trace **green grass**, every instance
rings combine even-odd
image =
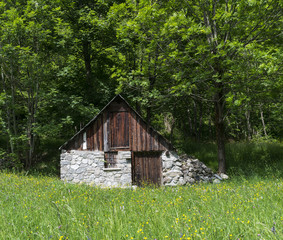
[[[120,239],[206,239],[210,240],[229,239],[246,239],[250,240],[269,239],[283,239],[283,180],[275,178],[267,179],[252,179],[248,181],[243,178],[239,178],[215,185],[211,184],[202,184],[183,187],[153,188],[149,187],[135,189],[101,189],[84,185],[66,184],[56,178],[39,176],[26,176],[22,174],[17,174],[2,172],[0,176],[0,239]]]

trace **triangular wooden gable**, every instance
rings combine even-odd
[[[128,150],[136,152],[157,151],[171,150],[173,148],[170,142],[168,141],[145,121],[128,103],[121,95],[117,95],[87,124],[69,140],[58,149],[63,150],[89,150],[91,151],[98,150],[106,152],[116,150]]]

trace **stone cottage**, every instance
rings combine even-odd
[[[151,183],[159,185],[181,185],[194,182],[199,180],[210,181],[215,178],[211,170],[198,160],[187,157],[180,158],[173,150],[171,143],[169,142],[148,124],[143,119],[127,102],[121,95],[117,95],[94,118],[68,141],[60,147],[61,153],[61,179],[68,182],[79,183],[83,182],[89,184],[105,187],[124,187],[134,185],[141,185],[144,183]]]

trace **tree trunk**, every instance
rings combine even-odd
[[[10,109],[8,105],[7,99],[5,99],[6,116],[7,125],[9,125],[5,127],[7,127],[7,131],[9,139],[10,147],[11,152],[14,153],[14,144],[12,139],[11,124],[11,116]],[[2,65],[1,68],[1,76],[3,87],[4,92],[7,93],[5,81],[4,75],[4,71]]]
[[[25,168],[28,169],[30,168],[33,162],[34,158],[35,139],[34,133],[33,130],[35,122],[35,105],[34,92],[32,88],[33,87],[31,87],[28,92],[28,104],[27,102],[28,108],[28,116],[27,129],[28,147],[27,157],[26,159]]]
[[[188,114],[188,121],[190,134],[190,138],[193,134],[193,130],[192,127],[193,129],[192,125],[192,121],[190,115],[190,110],[189,109],[187,110]]]
[[[267,137],[267,133],[264,119],[263,112],[261,105],[260,106],[260,110],[261,120],[262,122],[263,130],[265,137]]]
[[[194,136],[196,141],[198,138],[198,133],[197,128],[198,130],[197,124],[198,126],[197,119],[197,106],[195,101],[193,99],[194,111]]]
[[[251,127],[250,118],[250,110],[247,110],[245,113],[246,120],[247,124],[247,137],[249,141],[251,138],[252,131]]]
[[[212,131],[212,120],[210,115],[209,117],[209,140],[213,139],[214,137],[214,135]]]
[[[225,145],[225,134],[224,117],[224,113],[223,111],[225,102],[223,92],[223,84],[221,83],[216,83],[217,91],[218,91],[215,95],[215,119],[216,139],[217,146],[218,166],[218,172],[221,173],[225,173],[226,169]]]
[[[202,102],[198,103],[200,104],[199,115],[199,120],[198,135],[198,139],[199,141],[202,137],[202,121],[203,115]]]

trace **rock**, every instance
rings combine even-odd
[[[66,160],[61,160],[61,165],[69,165],[70,163],[70,161]]]
[[[172,168],[173,164],[173,161],[164,161],[163,164],[163,168],[168,169]]]
[[[201,179],[199,175],[197,175],[193,178],[197,181],[200,181]]]
[[[218,184],[222,182],[218,179],[214,179],[213,182],[213,184]]]
[[[60,173],[64,175],[68,173],[68,168],[66,167],[61,167],[60,172]]]
[[[218,174],[214,174],[214,177],[219,180],[223,180]]]
[[[176,161],[175,165],[181,167],[182,165],[182,163],[178,161]]]
[[[178,183],[178,185],[185,185],[186,183],[186,182],[183,177],[180,177]]]
[[[223,173],[222,174],[221,172],[220,177],[225,180],[229,179],[228,175],[227,175]]]
[[[166,176],[163,180],[164,183],[168,183],[172,181],[172,178],[167,176],[167,178]]]
[[[171,170],[169,171],[164,174],[166,177],[170,177],[174,178],[174,177],[183,175],[182,171],[178,170]]]
[[[79,167],[79,165],[75,164],[76,165],[72,165],[71,168],[75,170],[77,170]]]
[[[181,159],[179,160],[185,161],[189,158],[187,154],[182,154],[179,158]]]
[[[67,156],[65,153],[66,157],[65,155],[65,160],[70,161],[72,160],[72,157],[71,156],[67,154]]]
[[[195,179],[188,177],[189,178],[185,178],[185,180],[187,183],[192,184],[196,182]]]
[[[182,168],[178,166],[174,166],[172,169],[172,170],[176,170],[181,172]]]
[[[184,163],[182,166],[182,170],[185,171],[187,171],[188,167],[188,165],[187,167]]]
[[[80,180],[75,178],[75,179],[72,180],[73,183],[79,183],[80,181]]]
[[[78,168],[75,173],[78,174],[80,174],[86,171],[86,169],[82,168]]]
[[[164,184],[166,185],[164,186],[177,186],[177,183],[173,181],[169,183]]]
[[[83,159],[82,162],[83,164],[87,164],[88,163],[88,159]]]

